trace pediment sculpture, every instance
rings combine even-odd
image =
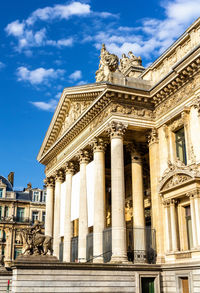
[[[186,165],[178,159],[173,163],[169,160],[168,163],[168,168],[164,171],[163,175],[160,180],[159,188],[159,192],[161,192],[168,189],[188,181],[195,178],[199,178],[200,180],[200,172],[198,169],[197,165],[188,166]]]

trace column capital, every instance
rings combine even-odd
[[[178,199],[170,199],[170,204],[171,206],[175,206],[178,202]]]
[[[196,198],[200,198],[200,190],[194,190],[189,192],[185,195],[191,199]]]
[[[170,203],[170,200],[168,199],[163,199],[162,202],[165,208],[169,207]]]
[[[78,151],[76,156],[78,159],[80,164],[85,163],[85,164],[89,163],[90,159],[90,155],[89,151],[85,150],[82,150],[82,149]]]
[[[75,165],[74,162],[69,162],[71,161],[67,162],[66,162],[64,166],[64,170],[65,174],[72,174],[73,175],[75,171],[76,167],[75,169]]]
[[[158,143],[158,132],[156,128],[153,128],[150,132],[148,136],[148,140],[149,146],[155,143]]]
[[[55,177],[55,181],[59,182],[63,182],[64,180],[64,174],[63,169],[58,169],[60,170],[56,170]]]
[[[55,185],[55,181],[53,176],[49,177],[48,177],[44,179],[44,183],[46,187],[52,187],[52,189]]]
[[[107,145],[103,138],[97,137],[95,137],[91,142],[90,144],[93,149],[93,152],[101,152],[99,151],[105,152],[105,150]]]
[[[128,126],[128,124],[125,124],[121,122],[112,121],[114,122],[109,123],[107,128],[107,132],[110,136],[111,140],[113,138],[119,137],[117,138],[122,138],[124,135]]]

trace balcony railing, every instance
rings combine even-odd
[[[31,223],[31,222],[30,218],[21,217],[9,216],[2,216],[4,217],[0,217],[0,222],[6,222],[6,223],[10,222],[14,222],[27,223]]]

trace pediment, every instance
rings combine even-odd
[[[172,188],[186,183],[192,180],[192,179],[199,178],[200,180],[200,172],[197,167],[196,165],[191,166],[187,166],[182,163],[182,162],[178,160],[174,163],[168,162],[168,167],[163,174],[162,178],[160,180],[159,188],[159,192],[161,193],[166,190]]]
[[[38,155],[38,160],[40,160],[63,135],[69,128],[73,126],[73,125],[84,113],[105,89],[106,84],[92,84],[69,88],[65,88],[61,96],[49,127],[42,145],[40,151]]]

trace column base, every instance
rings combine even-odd
[[[125,264],[132,264],[132,262],[129,262],[126,256],[112,256],[110,262],[108,263],[113,264],[118,264],[116,263]]]
[[[93,263],[104,263],[103,257],[97,257],[93,259]]]
[[[85,259],[78,259],[78,263],[86,263],[88,261]]]

